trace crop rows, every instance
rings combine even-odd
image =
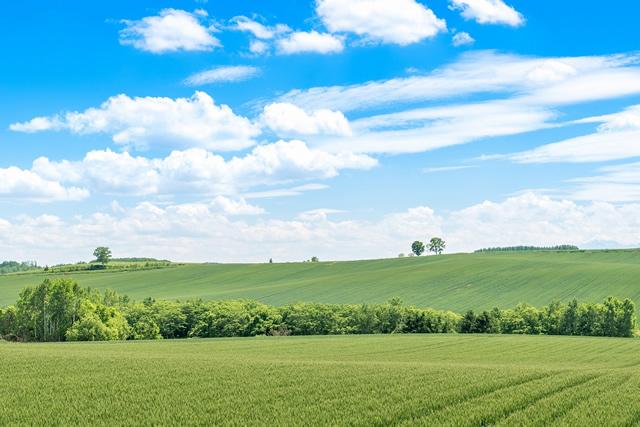
[[[639,360],[640,343],[636,340],[556,337],[413,335],[403,336],[290,337],[144,342],[36,344],[0,344],[3,374],[0,378],[0,425],[52,424],[63,425],[99,424],[110,425],[141,424],[298,425],[321,424],[346,425],[529,425],[614,423],[627,426],[639,421],[640,405],[635,397],[640,383],[640,374],[634,366]]]

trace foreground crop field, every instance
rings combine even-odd
[[[406,303],[426,307],[459,311],[470,309],[486,309],[498,306],[503,308],[512,307],[521,302],[542,306],[556,299],[566,301],[576,297],[579,301],[599,302],[610,295],[640,301],[640,251],[593,251],[566,253],[551,253],[545,252],[466,254],[397,259],[344,262],[274,264],[195,264],[156,270],[124,272],[98,272],[76,273],[70,275],[83,286],[112,289],[138,300],[148,297],[159,299],[184,299],[192,297],[225,300],[242,298],[253,299],[275,305],[297,302],[351,303],[382,302],[397,296]],[[20,290],[25,286],[38,284],[44,277],[40,274],[0,276],[0,306],[14,303]]]
[[[522,336],[391,335],[384,336],[293,337],[142,342],[35,344],[0,344],[2,371],[0,378],[0,424],[115,425],[147,424],[302,425],[316,424],[365,425],[541,425],[560,424],[583,425],[632,425],[640,421],[640,402],[636,396],[640,383],[640,341],[631,339]]]

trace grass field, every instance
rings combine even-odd
[[[0,344],[2,371],[0,378],[0,425],[80,425],[183,424],[266,425],[458,425],[635,425],[640,421],[640,401],[636,398],[640,382],[640,341],[627,339],[531,336],[390,335],[384,336],[287,337],[143,342],[31,344]]]
[[[393,297],[401,297],[405,303],[428,307],[461,311],[471,308],[511,307],[523,301],[541,307],[554,300],[567,300],[575,297],[582,301],[598,302],[607,296],[628,297],[640,302],[640,251],[588,251],[584,252],[532,252],[447,255],[413,258],[343,262],[274,264],[194,264],[155,270],[123,272],[81,272],[70,275],[83,286],[110,288],[139,300],[149,296],[158,299],[183,299],[194,297],[209,299],[227,299],[249,298],[276,305],[302,301],[311,302],[342,303],[383,302]],[[40,274],[0,276],[0,306],[14,303],[21,288],[41,282],[44,276]]]

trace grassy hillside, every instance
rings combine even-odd
[[[393,335],[389,336],[289,337],[167,341],[41,344],[0,344],[3,373],[0,391],[0,425],[417,425],[636,425],[640,417],[638,356],[640,341],[629,339],[524,336]]]
[[[277,305],[300,301],[339,303],[383,302],[397,295],[407,303],[421,306],[460,311],[471,308],[511,307],[522,301],[540,306],[555,300],[567,300],[575,297],[582,301],[600,301],[607,296],[630,297],[640,303],[640,251],[586,251],[582,252],[533,252],[465,254],[396,259],[344,262],[274,264],[193,264],[153,270],[113,272],[78,272],[71,275],[83,286],[114,289],[135,299],[151,296],[157,299],[183,299],[191,297],[210,299],[250,298]],[[45,276],[41,274],[0,276],[0,306],[15,302],[20,288],[40,282]]]

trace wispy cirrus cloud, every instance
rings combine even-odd
[[[247,80],[258,76],[262,72],[259,68],[252,66],[241,65],[243,66],[220,66],[193,74],[186,79],[185,80],[185,84],[189,86],[199,86],[207,84],[235,82]]]

